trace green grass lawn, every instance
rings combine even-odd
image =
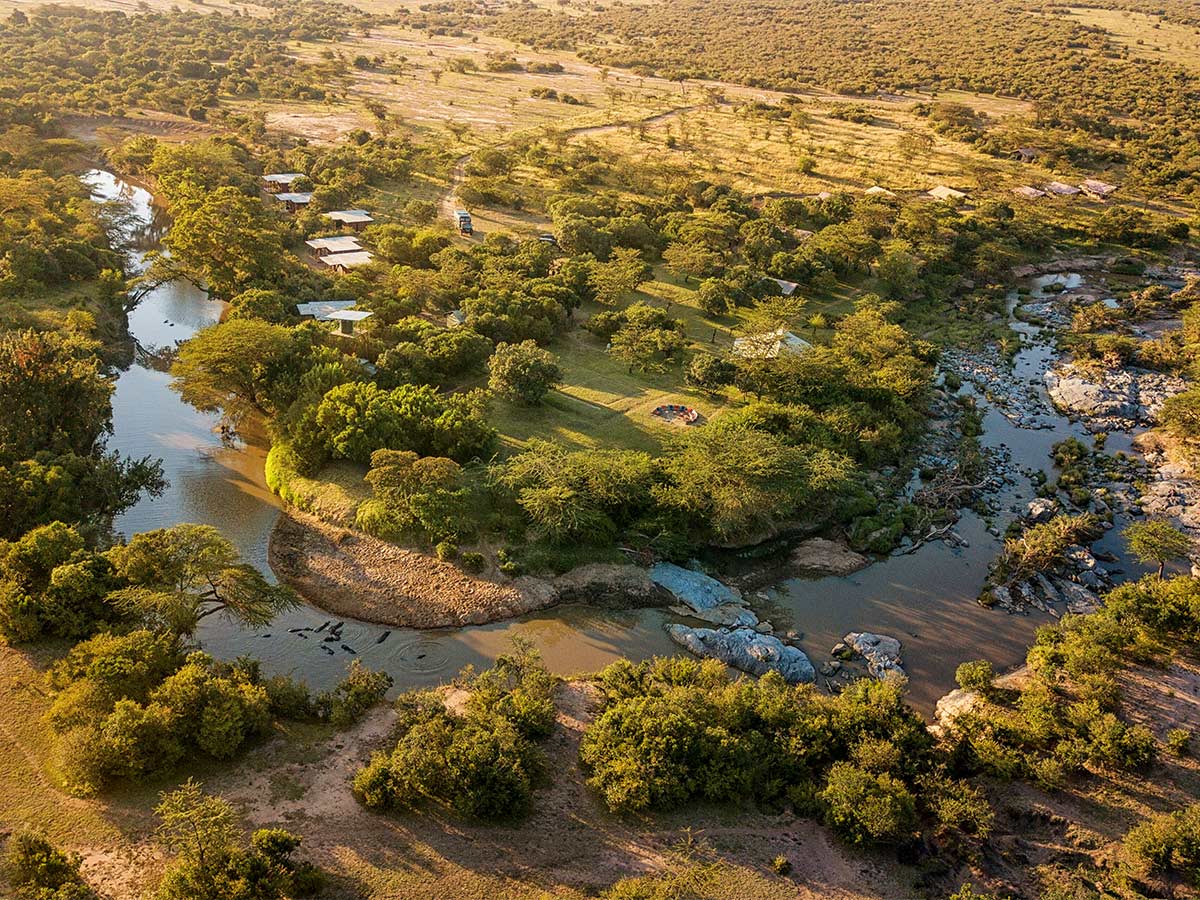
[[[608,355],[601,340],[581,331],[573,331],[552,345],[564,374],[563,384],[548,396],[540,407],[528,408],[502,401],[494,402],[491,419],[507,449],[518,449],[533,438],[557,440],[570,448],[622,447],[656,452],[661,449],[663,439],[678,432],[684,426],[671,425],[651,415],[653,408],[666,403],[680,403],[693,406],[708,418],[726,408],[727,402],[684,385],[680,367],[673,367],[662,373],[630,372],[625,364]]]
[[[657,406],[670,403],[690,405],[709,420],[744,400],[733,388],[716,397],[684,384],[682,365],[671,366],[662,372],[630,371],[627,365],[608,354],[603,341],[582,329],[582,323],[607,307],[590,302],[575,313],[576,325],[549,348],[557,356],[564,375],[562,386],[548,395],[540,407],[529,408],[498,400],[492,405],[491,422],[501,434],[503,447],[510,451],[519,449],[532,439],[556,440],[573,449],[606,447],[640,449],[657,454],[666,438],[679,433],[684,426],[672,425],[650,414]],[[682,321],[692,352],[708,348],[717,353],[729,352],[735,337],[744,332],[744,311],[715,318],[695,306],[695,284],[675,277],[659,266],[652,281],[644,283],[630,302],[641,301],[667,310],[671,316]],[[811,301],[807,310],[834,318],[852,312],[854,299],[870,285],[852,282],[839,284],[835,290]],[[830,330],[796,329],[805,339],[828,340]]]

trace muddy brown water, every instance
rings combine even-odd
[[[953,684],[954,669],[964,660],[985,657],[1002,669],[1020,664],[1041,617],[1014,616],[982,609],[975,601],[999,545],[976,514],[966,513],[955,530],[970,542],[964,549],[934,542],[909,555],[886,558],[849,577],[787,580],[766,592],[769,600],[752,602],[779,629],[803,632],[801,645],[817,664],[828,658],[830,647],[848,631],[875,631],[900,637],[913,702],[926,712]],[[399,689],[432,685],[448,678],[465,665],[486,666],[518,636],[532,640],[555,673],[591,672],[620,657],[636,659],[677,652],[662,626],[678,617],[664,610],[611,611],[569,605],[490,625],[426,631],[392,629],[348,619],[337,642],[324,642],[310,631],[336,618],[307,604],[278,617],[267,629],[245,629],[218,615],[205,621],[197,637],[206,650],[226,659],[248,653],[261,660],[266,671],[293,674],[319,689],[335,683],[353,657],[392,674]],[[168,376],[140,352],[131,366],[117,374],[110,447],[129,455],[161,457],[170,486],[160,499],[143,499],[114,523],[124,535],[185,522],[217,526],[251,562],[266,571],[268,537],[279,513],[279,502],[264,483],[262,442],[222,438],[219,416],[195,410],[170,389]],[[152,291],[129,317],[130,333],[142,349],[170,348],[219,320],[223,306],[189,283],[177,282]],[[130,204],[140,225],[128,237],[135,264],[157,243],[167,225],[149,193],[100,170],[84,176],[98,199],[121,198]],[[988,406],[983,441],[990,446],[1008,445],[1017,463],[1050,471],[1050,445],[1081,430],[1061,418],[1053,431],[1021,431]],[[1039,374],[1051,349],[1036,343],[1036,328],[1021,325],[1029,341],[1017,355],[1016,367],[1025,378]],[[1004,506],[1023,505],[1033,492],[1025,479],[1006,492]],[[999,518],[1001,530],[1012,514]]]

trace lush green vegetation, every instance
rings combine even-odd
[[[279,828],[255,830],[247,843],[243,840],[233,807],[219,797],[206,794],[198,783],[189,779],[183,786],[162,796],[156,812],[160,820],[158,836],[164,845],[177,854],[155,892],[156,900],[206,900],[220,898],[243,900],[282,900],[319,894],[324,886],[324,873],[313,864],[292,858],[303,842],[300,836]]]
[[[25,900],[91,900],[97,896],[85,883],[80,874],[81,859],[76,855],[63,852],[38,833],[31,831],[20,831],[8,838],[3,861],[3,873],[16,892],[16,897]]]
[[[1147,578],[1113,590],[1102,612],[1086,617],[1066,616],[1060,624],[1041,628],[1027,658],[1033,679],[1020,690],[993,688],[991,666],[981,662],[960,666],[959,684],[978,695],[978,702],[934,738],[903,701],[903,688],[896,682],[860,681],[833,698],[804,687],[789,687],[776,678],[730,680],[722,665],[684,660],[615,663],[597,676],[607,705],[585,737],[580,758],[608,807],[620,811],[668,808],[692,801],[789,803],[803,813],[820,816],[851,842],[904,841],[925,830],[957,840],[986,837],[993,814],[977,780],[1028,779],[1056,791],[1081,774],[1142,769],[1152,762],[1159,746],[1146,726],[1129,724],[1118,715],[1118,675],[1129,663],[1161,660],[1166,641],[1194,646],[1198,632],[1198,582],[1192,578]],[[1130,839],[1138,865],[1160,872],[1191,872],[1187,846],[1190,813],[1145,824]]]
[[[463,711],[450,712],[437,692],[405,693],[395,702],[398,719],[394,732],[398,742],[387,752],[375,754],[369,765],[359,771],[354,780],[354,794],[368,807],[386,809],[413,809],[430,802],[443,804],[464,816],[491,820],[512,818],[528,811],[535,786],[546,776],[544,757],[535,742],[548,736],[554,724],[555,710],[551,694],[555,682],[530,648],[519,645],[513,653],[499,657],[493,668],[479,674],[464,672],[460,686],[471,693]]]

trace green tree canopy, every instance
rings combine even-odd
[[[500,343],[488,363],[489,377],[488,388],[500,397],[527,405],[539,405],[547,392],[562,380],[563,374],[554,356],[530,339],[517,344]]]

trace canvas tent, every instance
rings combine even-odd
[[[330,267],[343,272],[367,265],[372,261],[373,255],[368,251],[361,250],[349,252],[330,253],[320,257],[321,262]]]
[[[371,311],[353,310],[347,309],[332,313],[326,318],[339,323],[341,333],[347,335],[353,334],[355,323],[365,320],[373,315]]]
[[[351,227],[357,230],[374,221],[373,217],[365,210],[359,209],[351,209],[349,210],[338,210],[325,213],[324,217],[331,220]]]
[[[940,201],[957,201],[967,199],[967,194],[944,185],[939,185],[929,191],[927,195]]]
[[[363,249],[357,238],[350,236],[335,236],[310,239],[305,242],[315,255],[322,256],[329,254],[362,251]]]
[[[1087,179],[1080,183],[1079,187],[1090,195],[1103,199],[1107,197],[1117,190],[1117,186],[1093,179]]]
[[[357,304],[355,300],[331,300],[329,301],[317,301],[300,303],[296,305],[298,315],[305,318],[311,318],[321,321],[328,321],[334,313],[350,309]]]
[[[300,207],[308,204],[312,199],[312,194],[307,192],[284,192],[274,194],[275,198],[285,204],[289,210],[294,211]]]
[[[1046,191],[1060,196],[1072,196],[1080,193],[1080,189],[1068,184],[1056,181],[1052,181],[1045,186]]]
[[[784,355],[799,355],[810,349],[813,345],[791,332],[781,328],[766,333],[738,338],[734,341],[733,350],[734,355],[746,359],[774,359]]]
[[[262,177],[265,189],[273,193],[290,186],[294,182],[299,179],[304,177],[302,173],[276,173],[272,174],[267,174]]]

